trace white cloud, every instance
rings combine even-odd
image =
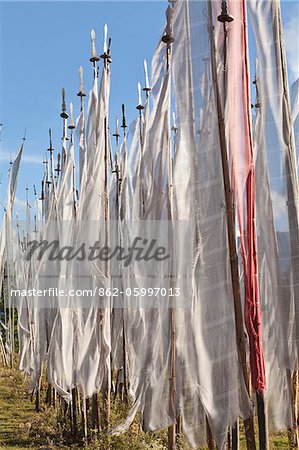
[[[276,226],[279,225],[279,231],[285,231],[289,228],[287,228],[288,222],[288,213],[287,209],[286,198],[282,195],[276,191],[272,191],[272,202],[274,218],[275,222],[276,222]]]
[[[27,163],[42,164],[42,158],[41,156],[29,155],[23,155],[23,161]]]
[[[25,211],[26,209],[26,205],[27,207],[26,201],[22,200],[21,200],[16,197],[14,203],[15,207],[17,207],[17,209],[20,209]]]
[[[24,153],[23,152],[22,161],[22,162],[26,163],[37,164],[42,164],[42,157],[40,156],[32,155]],[[11,152],[7,151],[2,151],[1,149],[0,157],[0,161],[5,161],[10,162],[14,157],[16,153],[16,151]]]

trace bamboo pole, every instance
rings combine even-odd
[[[173,304],[169,305],[170,309],[170,318],[171,340],[171,408],[173,416],[174,423],[168,430],[168,450],[176,450],[176,436],[178,431],[176,426],[177,422],[177,405],[176,378],[176,316],[175,305]],[[169,137],[168,142],[168,148],[169,180],[169,219],[171,222],[172,227],[173,213],[173,192],[172,171],[171,148],[171,141]],[[173,281],[172,276],[171,279],[171,284]],[[170,52],[168,52],[169,58],[170,56]]]
[[[231,446],[232,450],[239,450],[239,420],[238,418],[236,422],[234,425],[231,429]]]
[[[142,103],[141,94],[141,87],[139,82],[138,85],[138,104],[136,108],[138,110],[139,114],[139,131],[140,153],[140,158],[139,160],[140,164],[138,168],[139,174],[140,176],[140,173],[143,161],[142,161],[144,146],[144,132],[145,130],[143,124],[143,114],[142,112],[145,108]],[[144,189],[142,177],[141,175],[140,184],[140,214],[142,219],[144,219],[145,204],[144,193]]]
[[[215,450],[216,448],[216,444],[214,439],[213,438],[212,434],[207,417],[206,418],[206,423],[207,441],[207,445],[209,450]]]
[[[169,304],[170,312],[169,316],[170,324],[171,353],[170,366],[170,375],[171,379],[170,386],[170,411],[174,422],[168,429],[168,450],[176,450],[176,438],[177,430],[176,426],[177,422],[177,403],[176,380],[176,323],[175,304]],[[169,104],[168,115],[168,152],[167,156],[168,162],[168,218],[170,222],[170,236],[172,236],[173,204],[173,191],[172,168],[171,134],[170,117],[170,106]],[[162,42],[166,43],[166,68],[167,72],[166,76],[170,78],[171,70],[171,51],[174,40],[172,29],[172,23],[174,7],[168,6],[166,13],[167,22],[166,33],[162,38]],[[170,277],[171,283],[173,283],[172,277]],[[168,81],[170,84],[170,79]]]
[[[116,400],[118,387],[121,387],[119,392],[121,400],[127,404],[128,402],[127,372],[126,349],[125,329],[125,325],[124,312],[123,314],[122,332],[123,334],[122,346],[123,354],[123,385],[122,387],[120,381],[121,368],[118,372],[114,398]],[[118,118],[116,121],[116,129],[113,135],[116,139],[116,155],[115,170],[112,172],[116,174],[116,206],[115,204],[117,222],[121,220],[120,211],[120,200],[122,180],[123,175],[120,171],[117,158],[119,147],[119,137]],[[125,125],[124,108],[123,106],[123,117],[122,124]],[[121,233],[118,236],[119,242],[120,247],[121,245]],[[126,137],[124,132],[124,134],[124,140]],[[118,225],[117,228],[118,231]]]
[[[238,259],[235,239],[236,233],[234,204],[233,195],[230,184],[229,169],[225,128],[224,119],[221,102],[216,65],[216,53],[212,14],[212,6],[210,1],[208,1],[209,16],[210,22],[211,59],[212,67],[212,73],[218,118],[218,127],[222,165],[224,187],[225,191],[225,198],[227,217],[227,225],[230,259],[234,306],[235,312],[236,334],[238,351],[240,357],[242,370],[245,384],[249,394],[249,378],[247,370],[246,351],[241,301],[238,265]],[[244,424],[247,448],[249,450],[256,450],[254,431],[253,417],[252,415],[244,420]]]
[[[12,215],[12,209],[10,205],[8,205],[9,211],[6,211],[5,221],[6,223],[6,252],[7,258],[6,269],[7,291],[8,320],[7,326],[8,330],[7,336],[8,338],[9,348],[10,368],[13,368],[13,342],[14,330],[12,313],[13,307],[13,299],[11,296],[11,289],[12,285],[11,274],[11,262],[9,246],[11,239],[11,235],[10,235]],[[7,217],[9,212],[9,218]]]
[[[5,266],[3,267],[1,267],[0,270],[3,270],[3,282],[1,288],[2,288],[3,298],[3,306],[4,324],[5,330],[4,339],[7,344],[8,340],[8,335],[9,331],[7,315],[7,306],[8,300],[7,296],[8,286],[5,293],[5,285],[4,280],[6,279],[7,282],[7,267],[5,271]],[[0,275],[1,277],[1,273]]]
[[[109,221],[109,198],[108,175],[108,165],[109,161],[108,148],[108,119],[106,116],[104,120],[105,132],[105,154],[104,158],[105,162],[105,182],[104,180],[105,186],[105,246],[109,246],[109,231],[108,227]],[[105,384],[106,384],[103,395],[104,407],[104,420],[106,429],[109,426],[111,410],[111,403],[110,398],[111,390],[110,375],[108,372],[106,375],[107,378]],[[109,271],[108,260],[106,263],[105,273],[108,279],[109,275]]]
[[[268,424],[264,398],[262,394],[256,393],[257,411],[259,430],[259,446],[260,450],[268,450],[269,448]]]
[[[94,393],[92,397],[92,429],[97,431],[98,433],[100,430],[100,421],[99,402],[99,395],[98,393]]]
[[[127,357],[126,352],[126,348],[125,329],[125,323],[123,320],[123,375],[124,379],[123,384],[123,396],[122,401],[123,399],[125,403],[128,404],[128,392],[127,373],[127,363],[126,359]]]
[[[76,387],[72,389],[72,401],[71,405],[72,409],[72,419],[73,423],[72,428],[73,426],[73,432],[74,436],[77,436],[78,429],[77,424],[77,389]]]
[[[52,403],[54,408],[56,408],[56,399],[57,397],[55,388],[53,388],[52,393],[52,398],[53,402]]]
[[[52,402],[52,388],[50,384],[48,384],[46,395],[46,397],[45,401],[46,405],[51,406]]]
[[[73,422],[73,416],[72,399],[68,405],[67,403],[67,407],[69,418],[70,428],[70,432],[72,436],[74,435]]]
[[[109,131],[108,126],[108,121],[107,110],[104,120],[104,194],[105,204],[104,208],[105,230],[105,246],[108,247],[109,243],[109,220],[110,216],[109,197],[109,185],[108,187],[109,179],[108,173],[109,167],[109,157],[110,157],[108,145],[108,135]],[[111,408],[111,384],[110,379],[111,373],[107,373],[103,388],[103,394],[104,424],[105,428],[108,428],[110,420]],[[103,60],[104,64],[104,69],[108,78],[109,69],[109,65],[111,62],[110,50],[111,40],[110,38],[109,41],[108,49],[104,46],[104,53],[100,56]],[[105,269],[105,274],[108,280],[110,276],[109,266],[109,262],[106,260]],[[107,99],[105,95],[106,102]],[[105,31],[106,33],[106,26]]]
[[[226,443],[226,450],[231,450],[232,448],[232,427],[228,427]]]
[[[176,427],[177,417],[177,409],[176,405],[177,403],[176,380],[176,316],[175,305],[169,305],[170,309],[170,319],[171,341],[171,408],[173,416],[173,420],[176,422],[168,428],[168,449],[172,450],[176,449],[176,437],[177,431]],[[172,197],[172,174],[170,148],[170,138],[169,141],[169,165],[170,169],[169,176],[169,219],[171,222],[173,218]],[[173,282],[171,277],[171,282]]]
[[[41,408],[40,409],[41,403],[41,375],[38,380],[38,384],[36,390],[36,395],[35,408],[37,412],[40,412]]]
[[[298,408],[297,404],[298,398],[298,374],[296,371],[292,372],[289,370],[287,370],[287,373],[289,385],[289,389],[291,393],[292,401],[291,409],[292,421],[293,425],[287,430],[289,446],[290,449],[299,449],[298,428],[299,430],[297,415]]]
[[[125,316],[123,313],[123,358],[124,380],[124,400],[127,405],[128,401],[128,394],[129,388],[128,383],[127,362],[126,341],[126,329]],[[126,146],[126,127],[125,108],[124,104],[123,103],[122,108],[122,118],[123,138]],[[125,148],[123,159],[123,167],[125,170],[126,164],[126,157],[127,159],[126,151],[126,147]],[[121,193],[122,183],[124,173],[121,173],[121,177],[119,194]],[[148,92],[147,90],[147,94],[148,96]]]
[[[99,416],[100,418],[99,407],[99,393],[94,393],[92,397],[92,401],[91,424],[93,430],[99,431],[100,427],[100,423]],[[100,59],[97,52],[95,41],[96,36],[94,30],[91,30],[91,56],[90,61],[93,66],[93,70],[94,82],[97,81],[98,74],[97,69],[97,64]],[[84,398],[83,413],[83,423],[84,435],[87,440],[87,429],[88,425],[87,416],[87,411],[89,408],[89,399],[85,400]],[[83,101],[83,97],[86,95],[84,91],[83,80],[83,70],[80,66],[79,72],[80,80],[80,84],[79,93],[77,94],[80,98],[81,106],[81,112],[84,106]],[[98,321],[101,322],[101,320]]]
[[[265,399],[264,398],[263,392],[256,392],[257,412],[259,435],[259,446],[260,450],[269,450],[269,433]],[[246,79],[247,84],[248,88],[248,95],[247,99],[248,108],[250,108],[250,101],[249,94],[250,96],[249,75],[249,68],[248,45],[248,31],[246,9],[244,0],[242,0],[242,6],[244,18],[244,34],[245,53]],[[256,90],[257,94],[256,107],[260,107],[259,96],[259,85],[256,81]],[[250,131],[252,130],[250,109],[248,109],[247,114],[249,125]],[[253,220],[255,220],[255,207],[253,211],[254,216]],[[253,236],[253,241],[256,241],[256,235]],[[255,231],[252,227],[252,233],[255,233]],[[250,136],[251,141],[252,143],[252,136]]]
[[[84,440],[84,444],[87,445],[88,443],[88,427],[87,408],[87,400],[86,400],[83,395],[82,402],[82,408],[81,412],[82,418],[82,425]]]
[[[267,416],[266,405],[263,394],[256,392],[256,398],[257,412],[259,431],[259,445],[261,450],[267,450],[269,447],[269,438],[268,423]],[[256,65],[255,73],[255,77],[253,83],[255,85],[256,95],[255,108],[261,108],[260,97],[260,92],[259,90],[260,86],[260,82],[258,76],[257,69]]]
[[[0,341],[1,349],[3,360],[4,367],[7,367],[8,365],[7,357],[4,344],[3,341],[3,339],[1,333],[0,334]]]
[[[15,307],[14,302],[15,304],[14,297],[11,297],[11,356],[11,368],[13,368],[14,364],[14,347],[15,349],[14,340],[14,332],[15,328],[14,324],[15,320]]]

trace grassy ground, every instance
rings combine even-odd
[[[28,393],[28,386],[20,372],[6,369],[0,369],[0,448],[11,449],[19,448],[20,449],[33,447],[34,448],[42,448],[48,444],[51,444],[51,440],[56,434],[54,416],[45,412],[39,414],[35,412],[33,403],[31,403]]]
[[[30,448],[47,449],[56,449],[60,448],[75,449],[83,448],[83,443],[75,443],[72,439],[67,421],[62,420],[60,412],[45,406],[39,414],[35,412],[34,405],[28,395],[28,384],[20,371],[0,368],[0,449],[26,449]],[[114,450],[162,450],[167,448],[167,432],[155,433],[142,433],[137,423],[134,423],[126,434],[110,438],[110,449]],[[289,447],[286,434],[280,433],[271,437],[271,449],[288,449]],[[107,450],[107,442],[101,434],[98,439],[89,444],[85,449],[98,449]],[[114,420],[118,420],[125,415],[123,405],[119,403],[113,406],[112,413]],[[179,450],[190,450],[184,438],[179,446]],[[240,450],[246,450],[244,435],[241,431]],[[43,390],[43,399],[46,394]]]
[[[76,449],[83,448],[83,444],[80,438],[80,432],[76,443],[72,437],[69,430],[68,421],[62,418],[61,411],[43,406],[40,413],[35,412],[35,404],[30,399],[28,392],[28,383],[19,371],[0,368],[0,449],[26,449],[30,448],[47,449],[69,448]],[[120,436],[114,436],[110,438],[110,448],[120,450],[143,450],[147,449],[158,450],[164,449],[167,442],[166,432],[157,434],[151,433],[143,433],[139,430],[139,426],[135,423],[131,427],[129,432]],[[89,445],[84,447],[86,450],[95,449],[107,450],[107,442],[104,436],[99,435],[97,439],[89,443]],[[120,403],[112,409],[117,409],[117,413],[113,411],[114,420],[118,419],[126,413]],[[45,388],[42,393],[43,400],[45,397]]]

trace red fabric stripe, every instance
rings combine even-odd
[[[266,386],[266,379],[263,347],[262,342],[261,313],[259,301],[258,271],[257,250],[255,212],[255,176],[253,154],[253,146],[251,130],[250,110],[249,89],[249,72],[247,56],[248,52],[246,26],[247,26],[246,17],[245,0],[240,3],[242,19],[243,55],[242,61],[244,78],[243,77],[244,97],[244,114],[246,121],[246,135],[248,144],[247,149],[250,161],[250,168],[247,180],[246,188],[247,200],[247,233],[248,245],[247,272],[247,296],[246,294],[248,308],[246,320],[246,324],[249,335],[250,349],[250,362],[252,377],[252,383],[253,387],[257,392],[262,393]]]
[[[244,274],[245,295],[244,316],[249,339],[251,377],[253,389],[261,393],[265,390],[266,382],[263,347],[262,342],[261,315],[259,301],[257,251],[255,217],[255,179],[251,130],[248,65],[247,60],[247,41],[245,0],[230,0],[228,4],[229,12],[235,20],[227,25],[227,70],[226,74],[227,84],[227,92],[225,109],[226,129],[231,171],[231,178],[239,225]],[[215,24],[219,37],[223,35],[223,25],[219,23]],[[216,2],[219,7],[222,2]]]

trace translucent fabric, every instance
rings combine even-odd
[[[229,4],[229,13],[233,16],[234,20],[224,26],[220,21],[215,20],[215,31],[217,38],[218,58],[218,79],[222,87],[221,94],[223,102],[225,126],[231,174],[231,182],[238,220],[244,273],[244,317],[249,338],[250,354],[251,380],[254,390],[262,393],[266,385],[263,348],[261,338],[261,319],[257,275],[257,253],[255,219],[255,177],[253,159],[253,150],[251,130],[249,94],[249,70],[247,56],[247,38],[245,25],[246,21],[245,2],[232,0]],[[214,14],[215,18],[221,13],[220,6],[214,1]]]
[[[168,298],[156,297],[154,305],[149,303],[150,299],[135,298],[124,295],[124,336],[128,382],[134,403],[125,423],[115,429],[115,433],[121,432],[127,429],[139,410],[143,430],[156,430],[170,426],[175,420],[173,411],[171,411],[170,386],[170,368],[171,338],[169,302]],[[126,196],[125,189],[129,189],[133,215],[128,216],[136,220],[135,224],[124,219],[121,225],[122,234],[121,239],[126,247],[130,247],[135,236],[143,236],[144,230],[143,220],[153,221],[153,228],[161,226],[164,233],[171,224],[168,220],[162,225],[161,219],[168,219],[168,165],[167,160],[170,129],[169,121],[170,109],[170,73],[165,74],[166,60],[166,46],[160,43],[153,58],[153,109],[150,113],[146,104],[145,118],[140,129],[140,119],[136,123],[128,163],[128,172],[123,175],[128,184],[123,186],[122,195]],[[133,288],[162,287],[169,287],[169,280],[163,280],[160,264],[154,263],[146,267],[133,260],[127,270],[123,270],[123,284]],[[155,234],[159,237],[159,229]]]
[[[298,371],[299,353],[299,293],[298,289],[299,271],[298,193],[298,182],[294,133],[291,117],[290,101],[287,78],[286,63],[281,24],[280,5],[278,1],[250,0],[248,3],[259,63],[259,80],[261,101],[260,116],[260,127],[257,152],[264,151],[264,187],[263,191],[268,189],[268,209],[263,208],[258,214],[260,238],[269,242],[262,247],[267,252],[266,256],[273,267],[271,274],[271,290],[275,289],[273,300],[276,309],[278,334],[275,351],[279,358],[279,367]],[[272,230],[272,237],[270,241],[270,230]],[[266,173],[269,177],[265,179]]]
[[[281,366],[279,354],[282,341],[279,308],[279,291],[274,283],[279,273],[276,236],[274,227],[273,206],[271,199],[270,183],[268,171],[266,148],[263,141],[262,120],[263,113],[261,108],[256,108],[256,112],[254,132],[256,179],[256,197],[258,242],[259,283],[261,307],[262,311],[263,347],[264,345],[267,388],[265,392],[265,398],[270,430],[282,430],[292,425],[291,410],[291,396],[290,385],[285,368]],[[260,95],[256,101],[263,102]],[[276,255],[272,254],[274,248]]]
[[[281,430],[292,426],[292,391],[290,373],[285,369],[298,367],[298,316],[296,304],[298,304],[298,250],[298,202],[294,201],[298,194],[298,185],[296,169],[296,156],[290,111],[289,96],[285,70],[285,60],[282,31],[280,25],[280,6],[278,1],[252,1],[248,2],[258,59],[255,83],[256,88],[254,142],[255,146],[256,194],[260,299],[262,312],[263,342],[265,353],[267,388],[265,395],[270,430]]]
[[[257,234],[255,230],[253,151],[249,110],[245,1],[228,2],[235,20],[229,25],[226,41],[222,24],[217,21],[221,2],[179,0],[167,10],[168,23],[165,32],[173,32],[175,40],[169,47],[160,39],[152,60],[151,92],[145,101],[145,108],[131,126],[131,145],[126,138],[115,156],[116,166],[107,170],[107,161],[112,153],[108,129],[110,78],[109,67],[104,68],[99,90],[96,69],[85,122],[83,110],[77,121],[80,158],[80,185],[78,202],[74,196],[75,151],[72,141],[68,151],[63,141],[63,173],[58,183],[51,186],[53,159],[48,162],[44,176],[43,217],[39,237],[48,241],[59,240],[61,246],[96,241],[105,246],[115,243],[131,249],[136,236],[150,237],[152,231],[160,243],[165,239],[173,254],[164,265],[153,261],[146,264],[136,258],[126,267],[123,261],[109,264],[99,259],[82,264],[66,260],[53,262],[56,280],[48,276],[50,266],[34,259],[25,262],[21,249],[7,260],[16,262],[18,287],[44,289],[56,286],[65,290],[115,288],[122,290],[121,297],[114,298],[96,293],[87,307],[72,297],[49,296],[46,303],[36,298],[22,300],[19,314],[20,368],[32,376],[32,389],[39,384],[43,364],[47,358],[48,382],[69,402],[72,387],[78,386],[86,398],[101,390],[106,393],[111,383],[111,369],[124,370],[133,404],[125,421],[111,431],[117,433],[127,430],[139,411],[143,430],[154,430],[169,427],[181,416],[184,430],[192,447],[203,445],[207,442],[207,422],[219,449],[224,449],[228,429],[240,417],[246,418],[252,413],[252,405],[244,382],[237,340],[225,193],[219,128],[224,124],[217,103],[214,75],[219,84],[232,183],[239,224],[244,274],[245,318],[250,338],[251,365],[255,388],[261,392],[264,387],[262,343],[264,347],[268,390],[266,396],[270,427],[278,430],[291,424],[290,409],[291,396],[286,369],[298,369],[298,187],[293,127],[298,127],[298,98],[294,89],[291,115],[286,82],[283,76],[285,64],[278,13],[279,5],[276,1],[250,0],[249,7],[260,64],[260,105],[256,112],[254,135],[256,183]],[[164,288],[168,291],[178,286],[184,286],[181,302],[174,302],[170,295],[158,295],[154,300],[148,296],[132,295],[133,289]],[[171,138],[170,117],[172,109],[176,110],[177,118],[175,139]],[[263,329],[261,342],[258,291],[259,287]],[[257,248],[259,267],[257,287]],[[175,222],[182,225],[178,234]],[[212,72],[216,58],[216,74]]]
[[[2,288],[4,276],[4,264],[6,256],[5,254],[6,240],[6,235],[5,218],[3,218],[1,229],[0,240],[0,292],[2,292]]]
[[[227,428],[235,423],[238,416],[247,417],[250,413],[250,402],[240,369],[235,330],[235,317],[232,291],[221,155],[218,131],[218,118],[214,93],[212,85],[211,63],[210,20],[207,2],[191,2],[181,1],[176,6],[174,28],[176,40],[173,46],[173,68],[174,90],[178,120],[174,173],[175,200],[178,218],[190,219],[195,216],[196,224],[194,235],[180,236],[180,245],[184,246],[184,241],[192,239],[194,252],[191,256],[193,262],[191,307],[182,311],[176,310],[178,382],[179,411],[182,415],[184,429],[191,443],[195,446],[203,444],[205,437],[205,414],[219,448],[224,448]]]

